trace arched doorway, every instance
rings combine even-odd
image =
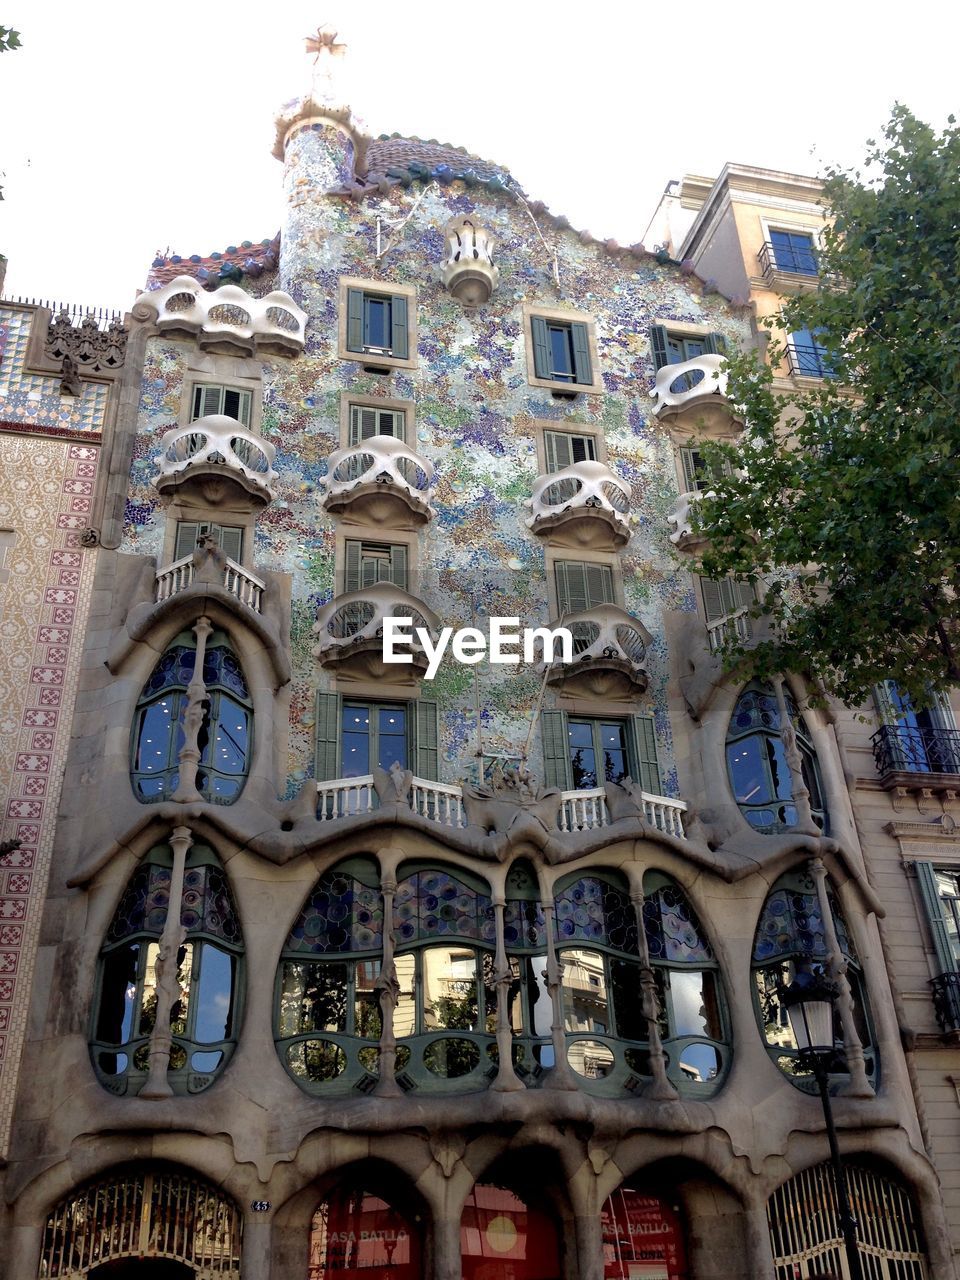
[[[461,1219],[461,1259],[463,1280],[560,1280],[560,1252],[556,1217],[540,1207],[529,1204],[510,1189],[492,1182],[476,1184],[465,1201]]]
[[[608,1197],[601,1211],[604,1266],[604,1280],[688,1280],[683,1226],[678,1210],[660,1198],[624,1185]]]
[[[348,1186],[337,1186],[316,1207],[311,1221],[308,1280],[333,1280],[360,1272],[365,1280],[421,1280],[421,1254],[418,1224],[414,1218],[371,1192]]]

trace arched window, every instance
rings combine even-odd
[[[509,1188],[493,1183],[476,1183],[465,1200],[461,1220],[461,1263],[463,1280],[554,1280],[561,1275],[560,1253],[556,1217],[545,1208],[528,1203]]]
[[[248,689],[239,663],[224,632],[214,631],[207,640],[202,671],[205,689],[204,716],[197,740],[201,755],[195,785],[205,799],[227,805],[238,799],[249,768],[252,739],[252,710]],[[183,717],[187,704],[187,688],[193,675],[196,655],[196,639],[192,632],[182,632],[159,660],[139,699],[133,728],[131,776],[136,797],[144,803],[168,799],[179,785],[179,755],[184,744]]]
[[[419,1229],[415,1219],[375,1194],[348,1186],[336,1186],[318,1206],[311,1221],[307,1280],[334,1280],[359,1273],[367,1280],[419,1280],[422,1274]]]
[[[393,926],[397,949],[396,969],[401,991],[395,1013],[395,1032],[401,1047],[410,1051],[402,1069],[398,1055],[398,1071],[403,1071],[407,1087],[440,1088],[448,1080],[456,1091],[485,1087],[494,1070],[497,995],[494,975],[496,926],[488,888],[482,880],[459,868],[453,870],[410,864],[396,891]]]
[[[310,1092],[373,1087],[378,1073],[378,1047],[381,1030],[381,1013],[376,983],[382,964],[383,914],[378,865],[369,859],[355,858],[342,863],[323,875],[304,903],[285,944],[278,973],[276,1038],[281,1061],[299,1085]]]
[[[226,1064],[235,1046],[239,1024],[242,942],[241,928],[226,875],[212,849],[196,844],[187,853],[179,920],[187,933],[177,953],[177,997],[171,1009],[170,1026],[173,1036],[167,1079],[175,1093],[197,1093],[210,1085]],[[156,1020],[159,945],[168,911],[173,856],[169,846],[153,848],[132,876],[116,910],[101,951],[91,1046],[93,1065],[102,1084],[116,1094],[136,1094],[148,1077],[151,1034]]]
[[[780,1001],[779,990],[790,983],[798,970],[823,972],[828,960],[828,946],[815,882],[808,872],[797,870],[780,877],[763,905],[754,942],[753,963],[758,1014],[770,1056],[795,1085],[808,1091],[817,1089],[811,1072],[802,1070],[787,1014]],[[847,963],[847,976],[854,1002],[855,1025],[864,1050],[867,1076],[874,1075],[876,1055],[873,1051],[860,962],[834,894],[827,891],[839,947]],[[847,1072],[839,1013],[835,1011],[835,1037],[837,1053],[828,1070],[838,1074]]]
[[[687,1280],[685,1234],[678,1210],[657,1196],[623,1185],[606,1200],[601,1211],[604,1269],[604,1280],[633,1280],[634,1276],[652,1275],[667,1280]]]
[[[656,980],[660,1011],[660,1034],[667,1057],[667,1074],[678,1088],[688,1093],[715,1088],[726,1066],[725,1026],[719,969],[711,947],[696,915],[681,888],[662,874],[652,870],[644,878],[644,924],[648,953]]]
[[[181,1169],[140,1165],[94,1180],[57,1204],[45,1224],[39,1275],[47,1280],[81,1280],[89,1276],[131,1277],[152,1276],[216,1276],[225,1280],[239,1280],[243,1217],[235,1203],[218,1188]],[[129,1269],[123,1267],[123,1259],[130,1260]]]
[[[753,682],[740,693],[727,733],[726,746],[728,773],[738,806],[751,826],[762,833],[778,833],[794,829],[799,821],[793,793],[793,782],[781,736],[782,725],[777,699],[771,686]],[[827,830],[827,819],[814,746],[791,693],[784,687],[784,699],[800,755],[803,781],[810,795],[810,805],[814,820],[822,829]]]

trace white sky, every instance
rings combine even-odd
[[[530,196],[594,234],[632,244],[641,237],[666,181],[688,171],[713,175],[728,160],[814,174],[828,161],[857,164],[898,98],[939,128],[958,103],[956,61],[960,17],[947,0],[778,5],[747,0],[672,3],[526,3],[522,0],[408,0],[404,3],[207,0],[81,4],[71,0],[2,0],[0,24],[20,29],[24,48],[0,55],[0,161],[5,200],[0,206],[0,249],[10,260],[5,293],[127,309],[157,249],[202,254],[274,235],[282,222],[281,165],[270,156],[276,107],[306,88],[303,37],[325,21],[348,43],[355,111],[373,133],[398,132],[457,144],[510,170]]]

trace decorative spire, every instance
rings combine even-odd
[[[311,83],[311,98],[317,105],[344,108],[346,102],[342,80],[342,62],[347,48],[346,44],[337,40],[337,33],[329,25],[320,24],[315,35],[305,37],[305,48],[308,56],[312,55]]]

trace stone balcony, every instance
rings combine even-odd
[[[657,370],[654,390],[651,394],[654,401],[654,414],[661,420],[686,418],[708,430],[713,425],[721,429],[739,421],[727,396],[727,376],[722,367],[725,363],[725,357],[714,354],[705,354],[684,362],[666,365]]]
[[[359,444],[338,450],[330,456],[321,502],[330,515],[346,516],[352,521],[395,529],[419,528],[429,522],[436,513],[430,503],[428,492],[434,478],[434,466],[402,441],[389,436],[374,436]]]
[[[681,493],[667,515],[667,522],[673,527],[669,537],[670,542],[681,551],[699,555],[706,547],[709,540],[695,528],[694,511],[695,505],[705,497],[715,497],[714,493],[697,490]]]
[[[207,415],[186,426],[177,427],[165,433],[161,442],[163,451],[159,460],[159,472],[152,482],[160,495],[168,495],[171,490],[196,485],[206,491],[212,483],[228,480],[236,483],[255,501],[265,506],[275,498],[274,485],[278,477],[273,468],[275,446],[252,434],[234,419],[223,415]],[[204,498],[208,502],[211,496],[205,491]]]
[[[628,517],[631,499],[630,487],[601,462],[581,461],[556,472],[539,476],[533,487],[532,496],[525,504],[533,513],[525,522],[531,531],[565,547],[610,550],[623,548],[631,538]]]
[[[953,797],[960,796],[960,730],[906,725],[882,725],[871,739],[878,774],[883,788],[901,797],[907,795]]]
[[[264,581],[228,557],[221,554],[216,561],[210,560],[210,564],[214,566],[215,577],[204,567],[205,575],[202,580],[208,583],[221,586],[241,603],[259,614],[262,609],[262,598],[266,585]],[[202,581],[197,566],[198,557],[192,553],[159,570],[156,575],[155,602],[159,604]]]
[[[199,281],[189,276],[179,276],[164,288],[139,295],[132,309],[134,319],[155,323],[162,336],[194,339],[202,349],[233,356],[273,355],[294,357],[303,352],[307,315],[286,292],[276,290],[259,299],[235,285],[224,285],[212,292],[206,292]]]
[[[629,698],[647,689],[646,652],[652,638],[640,622],[615,605],[608,604],[595,607],[564,618],[562,623],[573,635],[573,660],[568,663],[556,658],[550,665],[547,677],[549,685],[562,688],[565,693],[594,698]]]
[[[414,683],[422,678],[428,667],[427,654],[417,639],[417,628],[426,629],[435,642],[440,628],[440,620],[425,604],[392,583],[380,582],[368,587],[338,596],[319,610],[313,630],[319,639],[312,652],[327,669],[358,678],[379,680],[384,679],[392,683]],[[403,664],[385,663],[383,657],[383,624],[386,617],[407,618],[413,623],[410,643],[402,645],[402,652],[411,654],[412,662]]]

